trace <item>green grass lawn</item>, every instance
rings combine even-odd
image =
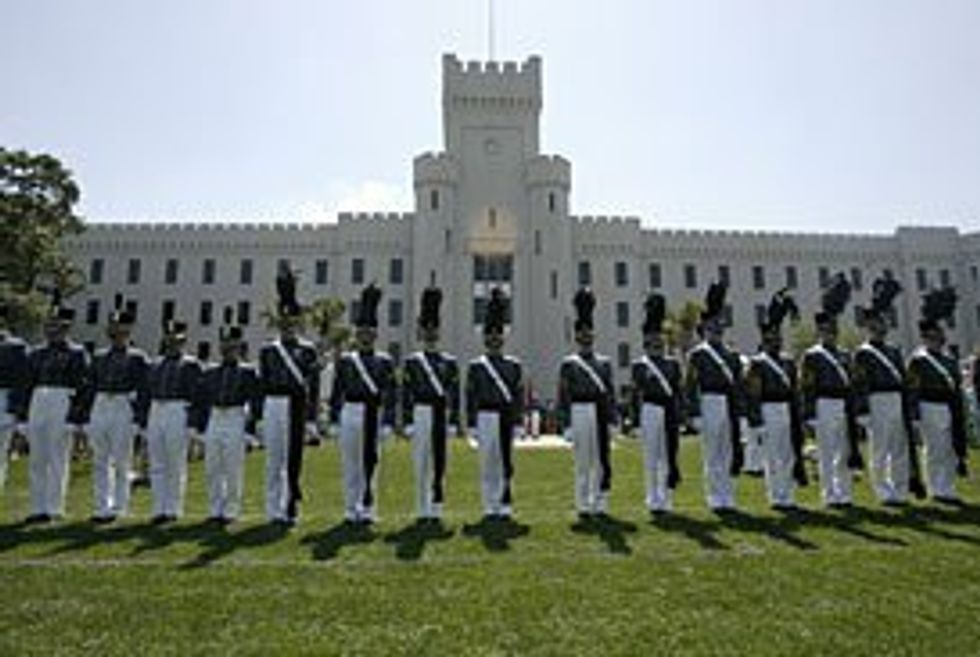
[[[135,494],[135,518],[111,527],[89,526],[90,482],[84,464],[73,471],[68,521],[46,527],[24,528],[16,524],[27,512],[26,462],[14,463],[3,501],[4,524],[0,525],[0,654],[277,654],[683,654],[937,654],[949,657],[980,654],[980,490],[976,476],[958,485],[970,505],[960,510],[923,504],[895,512],[873,504],[866,480],[856,484],[858,508],[850,512],[822,512],[813,484],[799,497],[810,511],[789,517],[768,511],[760,479],[742,478],[737,492],[744,514],[722,520],[704,510],[696,440],[683,445],[683,481],[674,515],[653,523],[644,510],[639,445],[621,440],[615,449],[612,519],[589,526],[578,525],[572,508],[572,454],[565,450],[520,450],[516,456],[516,522],[506,526],[480,523],[477,454],[458,441],[450,454],[446,524],[440,531],[414,528],[409,447],[401,441],[385,446],[380,474],[380,522],[374,529],[348,530],[341,525],[339,454],[333,442],[306,452],[306,500],[300,526],[286,534],[266,525],[262,519],[263,453],[249,456],[244,519],[226,530],[200,525],[206,514],[202,463],[191,464],[188,518],[165,529],[148,526],[149,491],[141,488]]]

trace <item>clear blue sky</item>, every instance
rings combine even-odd
[[[539,53],[544,61],[543,149],[572,159],[574,213],[638,214],[651,226],[886,232],[901,223],[944,224],[980,230],[980,3],[976,0],[621,0],[587,1],[497,0],[497,59],[520,59]],[[90,219],[324,217],[338,210],[411,210],[411,159],[417,152],[441,148],[440,55],[452,51],[464,59],[486,58],[486,0],[198,0],[4,1],[0,17],[0,144],[52,152],[70,164],[84,188],[83,211]]]

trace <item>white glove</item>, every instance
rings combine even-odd
[[[414,425],[408,424],[410,425],[406,425],[403,429],[403,433],[405,437],[410,439],[413,437],[415,429]]]
[[[380,442],[383,443],[387,442],[393,433],[393,428],[389,425],[383,425],[379,434]]]
[[[813,431],[817,430],[816,429],[817,422],[815,418],[810,418],[812,419],[805,420],[805,425],[811,429]]]
[[[255,435],[251,433],[245,433],[244,438],[246,445],[253,446],[258,446],[259,442]]]
[[[73,434],[84,433],[87,435],[89,432],[89,425],[73,424],[68,424],[69,431]]]
[[[690,419],[691,426],[697,433],[701,433],[703,429],[703,425],[701,417],[694,417]]]
[[[27,436],[27,424],[22,422],[18,422],[14,428],[14,433],[23,436]]]
[[[870,427],[871,423],[871,418],[869,414],[859,415],[857,419],[857,424],[866,430]]]
[[[188,428],[188,435],[190,442],[203,442],[202,437],[196,428]]]
[[[319,437],[320,432],[316,422],[312,421],[307,421],[305,424],[305,432],[308,436]]]
[[[140,435],[143,431],[142,427],[135,423],[131,423],[130,428],[131,435],[135,438]]]

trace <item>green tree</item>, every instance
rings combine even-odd
[[[696,332],[704,306],[699,300],[686,300],[682,306],[668,310],[667,316],[664,326],[666,341],[669,350],[684,354],[692,347],[696,339]]]
[[[45,154],[36,154],[0,147],[0,279],[0,295],[8,299],[12,307],[13,325],[21,331],[32,332],[41,321],[47,305],[44,295],[57,288],[65,298],[80,290],[84,284],[84,279],[63,250],[63,239],[81,233],[84,229],[83,219],[74,211],[81,194],[69,170],[55,157]]]
[[[352,334],[351,328],[344,321],[346,307],[345,303],[339,299],[333,298],[316,299],[306,310],[308,321],[319,337],[321,351],[329,351],[334,359],[348,345]]]
[[[816,326],[812,320],[802,320],[789,325],[788,342],[789,349],[795,360],[803,356],[804,351],[815,344],[818,338]],[[860,331],[851,324],[839,324],[838,343],[842,349],[853,350],[862,343],[863,339]]]

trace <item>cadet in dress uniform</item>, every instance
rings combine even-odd
[[[519,437],[523,431],[523,413],[524,389],[521,363],[515,358],[503,354],[505,325],[507,316],[507,301],[500,288],[494,288],[487,304],[483,330],[486,353],[468,363],[466,382],[467,423],[479,446],[481,461],[481,489],[484,512],[488,519],[508,518],[512,515],[513,443],[515,436]]]
[[[56,291],[53,296],[51,313],[45,324],[46,342],[28,351],[26,390],[16,414],[21,422],[26,421],[30,453],[30,474],[31,514],[27,519],[28,523],[46,522],[63,516],[69,477],[69,454],[73,434],[79,433],[85,417],[84,396],[90,369],[90,361],[85,349],[67,338],[75,315],[74,310],[61,307],[60,293]]]
[[[240,512],[243,489],[243,473],[247,442],[254,442],[256,422],[262,412],[262,392],[256,367],[241,362],[243,351],[243,333],[241,327],[231,324],[231,309],[228,308],[220,334],[221,362],[205,369],[196,388],[192,414],[195,429],[202,434],[205,446],[205,466],[208,483],[209,522],[227,524],[236,520]]]
[[[92,449],[93,507],[92,521],[96,523],[108,523],[128,513],[130,494],[130,472],[135,438],[140,430],[138,409],[140,405],[139,395],[145,395],[148,370],[148,357],[143,351],[129,345],[134,316],[123,309],[123,296],[117,293],[114,308],[109,317],[107,330],[110,346],[97,351],[92,360],[92,373],[86,393],[86,405],[89,417],[85,430]]]
[[[905,393],[905,368],[903,356],[899,348],[886,342],[887,332],[887,316],[891,311],[894,298],[902,291],[901,285],[889,275],[874,280],[871,307],[859,311],[859,319],[869,337],[855,352],[852,370],[858,424],[863,427],[869,436],[870,450],[870,471],[873,488],[879,501],[885,505],[905,505],[910,488],[917,497],[925,497],[925,491],[920,478],[917,455],[912,436],[911,409]]]
[[[163,324],[162,354],[151,362],[139,422],[146,425],[146,432],[152,502],[153,524],[162,524],[173,521],[183,514],[184,495],[186,486],[189,439],[197,432],[193,429],[190,408],[202,369],[197,359],[183,353],[186,343],[186,323],[171,318]]]
[[[381,297],[381,292],[373,283],[362,290],[355,334],[355,349],[345,354],[338,363],[330,403],[330,420],[332,425],[338,425],[343,468],[344,516],[347,522],[370,524],[376,521],[376,471],[379,461],[379,443],[390,436],[394,425],[397,396],[393,361],[389,355],[374,349],[377,332],[377,307]]]
[[[27,367],[27,343],[12,334],[10,330],[10,308],[6,300],[0,300],[0,488],[4,487],[6,481],[10,443],[13,434],[23,435],[26,431],[25,426],[17,421],[16,409],[24,404],[23,397],[25,390]]]
[[[705,475],[707,504],[712,510],[724,512],[736,509],[734,478],[738,476],[743,466],[743,454],[740,433],[740,416],[744,414],[744,391],[741,358],[723,343],[725,298],[727,291],[727,283],[711,283],[706,296],[706,307],[702,314],[699,330],[703,340],[689,351],[686,384],[688,412],[696,429],[701,433],[703,466]]]
[[[955,475],[967,477],[967,442],[964,406],[961,388],[961,376],[957,360],[944,349],[946,338],[941,322],[948,321],[954,315],[957,298],[952,288],[931,291],[924,296],[919,327],[922,345],[913,352],[907,367],[907,388],[915,419],[924,444],[928,492],[936,502],[960,505],[960,499],[955,490]]]
[[[580,518],[606,513],[612,477],[610,452],[613,428],[617,423],[617,409],[611,362],[607,357],[596,354],[593,349],[595,339],[593,317],[596,301],[591,289],[583,288],[575,294],[574,303],[576,312],[575,335],[578,351],[564,358],[560,366],[558,400],[558,418],[566,439],[573,445],[575,462],[575,505]]]
[[[764,455],[763,463],[768,500],[773,509],[782,511],[795,509],[794,483],[805,487],[807,480],[802,452],[804,437],[798,392],[796,367],[792,359],[782,356],[782,323],[787,316],[798,319],[798,309],[793,299],[784,288],[772,296],[763,322],[760,326],[762,350],[750,360],[746,375],[747,408],[750,428],[760,439]]]
[[[417,517],[422,520],[441,518],[444,499],[444,483],[447,449],[447,436],[455,435],[459,424],[460,398],[458,365],[455,357],[438,349],[442,291],[431,286],[423,291],[421,299],[421,312],[418,323],[418,336],[423,348],[409,356],[405,361],[402,391],[402,404],[406,433],[413,440],[413,456],[415,471]]]
[[[321,366],[315,345],[299,336],[303,321],[303,310],[296,297],[296,276],[284,265],[277,276],[278,312],[276,318],[280,337],[262,346],[259,357],[259,374],[264,396],[261,432],[266,451],[266,515],[271,522],[290,526],[296,523],[299,503],[302,499],[301,474],[305,433],[316,436],[318,432],[316,421],[319,407]]]
[[[643,447],[646,488],[646,505],[652,514],[660,514],[671,510],[673,493],[681,479],[678,459],[680,428],[683,422],[683,405],[682,401],[683,381],[680,363],[677,359],[666,355],[662,326],[666,313],[666,304],[663,295],[651,293],[645,303],[645,319],[642,329],[645,354],[632,362],[632,402],[633,426],[638,427]]]
[[[814,316],[820,342],[805,351],[801,368],[801,388],[805,422],[813,428],[817,443],[819,459],[819,478],[823,503],[833,508],[849,507],[852,503],[852,470],[863,469],[863,461],[857,443],[857,428],[849,355],[837,346],[838,327],[837,318],[843,311],[850,299],[851,287],[843,273],[837,273],[822,294],[822,309]]]

